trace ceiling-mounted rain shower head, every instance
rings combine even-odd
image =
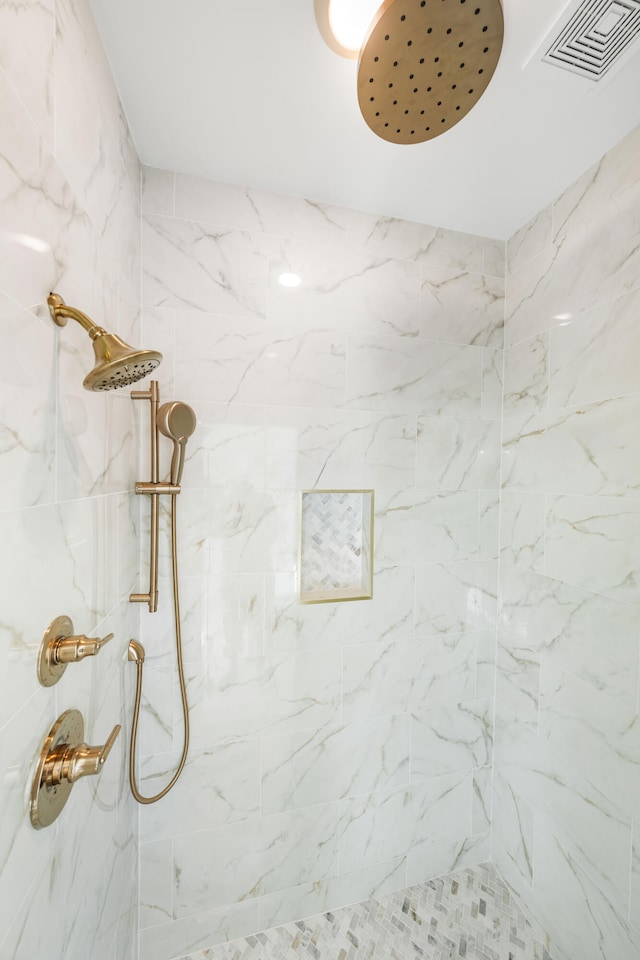
[[[51,317],[58,326],[65,326],[68,318],[76,320],[86,331],[92,339],[96,361],[94,368],[84,379],[83,386],[89,391],[105,391],[129,385],[143,378],[157,368],[162,360],[162,354],[156,351],[139,349],[129,346],[116,335],[107,333],[103,328],[96,325],[82,312],[65,304],[62,298],[56,293],[51,293],[47,300]]]
[[[368,126],[381,138],[397,144],[419,143],[436,137],[458,123],[477,103],[491,80],[501,53],[504,29],[501,0],[386,0],[380,6],[361,51],[358,68],[358,96],[361,112]]]

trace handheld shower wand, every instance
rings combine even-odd
[[[186,762],[189,747],[190,727],[183,663],[177,551],[177,533],[176,506],[184,464],[186,444],[196,427],[196,414],[186,403],[176,401],[159,406],[159,391],[157,381],[151,381],[149,391],[132,391],[133,399],[149,399],[151,411],[151,482],[136,483],[136,492],[151,496],[150,567],[150,585],[148,594],[132,594],[130,598],[132,602],[147,602],[152,613],[157,611],[159,508],[159,496],[167,494],[171,496],[171,539],[173,594],[177,664],[184,721],[184,738],[182,754],[176,771],[168,784],[158,793],[150,797],[143,796],[137,787],[135,765],[136,743],[142,691],[142,678],[145,653],[143,647],[135,640],[130,641],[128,659],[137,665],[137,682],[130,743],[129,776],[132,793],[137,802],[150,805],[165,796],[178,780]],[[160,482],[159,477],[158,454],[158,432],[168,437],[174,444],[169,482]]]
[[[184,465],[185,453],[187,441],[194,431],[197,423],[196,416],[192,408],[184,402],[176,401],[164,404],[158,409],[157,420],[158,428],[162,434],[174,442],[174,450],[170,473],[170,484],[180,486]]]

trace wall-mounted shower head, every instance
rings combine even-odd
[[[160,432],[174,442],[174,452],[171,467],[171,484],[180,485],[184,464],[186,442],[195,430],[197,422],[196,414],[189,405],[180,401],[173,401],[162,405],[158,410],[157,422]]]
[[[93,370],[84,378],[83,385],[87,390],[96,391],[110,390],[131,384],[143,378],[158,367],[162,359],[162,354],[156,351],[139,349],[129,346],[115,334],[109,334],[102,328],[93,323],[88,316],[73,307],[67,306],[58,294],[51,293],[47,301],[52,318],[58,326],[65,326],[69,317],[77,321],[86,331],[92,339],[96,361]]]

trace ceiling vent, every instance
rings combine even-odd
[[[563,68],[595,81],[600,80],[621,57],[640,33],[640,0],[582,0],[576,5],[571,5],[572,11],[568,19],[552,41],[547,40],[542,58],[546,62]]]

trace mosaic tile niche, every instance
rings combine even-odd
[[[314,490],[301,492],[299,555],[300,587],[300,603],[322,603],[349,600],[371,599],[373,592],[373,490]]]

